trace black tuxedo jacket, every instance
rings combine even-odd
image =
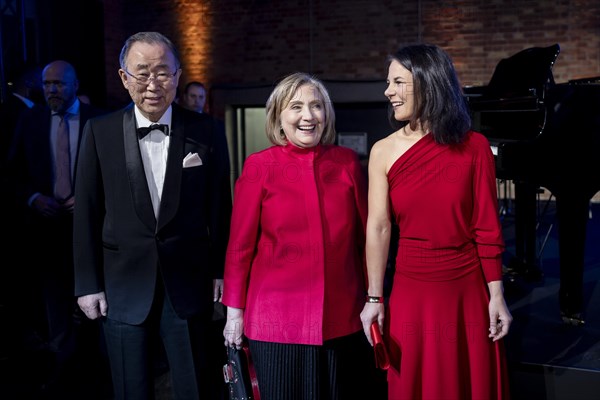
[[[109,318],[131,324],[138,324],[144,321],[150,312],[159,275],[177,315],[184,318],[213,309],[212,279],[222,278],[231,209],[230,167],[226,138],[216,127],[214,120],[209,116],[192,112],[173,104],[169,150],[159,215],[155,218],[138,143],[133,103],[124,109],[90,120],[86,126],[78,166],[75,194],[74,231],[75,296],[80,296],[104,291],[107,298]],[[183,158],[190,153],[197,153],[203,165],[183,168]]]

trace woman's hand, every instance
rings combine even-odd
[[[226,347],[234,347],[241,350],[243,340],[244,318],[243,319],[244,310],[242,309],[227,306],[227,314],[226,323],[224,328],[223,335],[225,340],[224,343]]]
[[[508,334],[513,318],[506,304],[504,297],[500,295],[491,297],[489,305],[490,325],[489,332],[489,336],[494,342],[504,337]]]
[[[367,302],[364,307],[360,315],[361,320],[363,325],[363,329],[366,336],[370,344],[373,346],[373,341],[371,337],[370,328],[373,322],[377,321],[379,326],[380,332],[383,332],[383,328],[385,312],[384,305],[383,303],[369,303]]]

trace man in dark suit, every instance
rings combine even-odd
[[[75,202],[72,189],[83,128],[89,118],[100,115],[102,111],[77,101],[78,81],[74,67],[66,61],[58,60],[47,64],[42,72],[42,83],[46,104],[34,106],[22,112],[16,127],[14,140],[10,152],[8,166],[16,200],[16,206],[23,211],[24,224],[23,235],[24,247],[30,250],[23,257],[28,261],[24,277],[30,290],[25,294],[30,296],[41,295],[48,351],[54,356],[47,379],[50,386],[54,385],[53,390],[66,390],[68,385],[61,388],[68,364],[73,362],[76,352],[78,328],[76,314],[77,307],[74,296],[73,269],[73,210]],[[57,145],[61,133],[67,146],[62,154],[66,157],[64,164],[66,192],[59,195],[57,174],[60,157]],[[35,315],[34,310],[29,310],[29,316]]]
[[[7,170],[7,160],[19,115],[24,111],[33,107],[36,103],[44,104],[41,81],[42,67],[27,67],[23,66],[13,79],[8,78],[7,94],[0,104],[0,120],[2,124],[0,128],[0,210],[11,210],[3,215],[3,228],[9,233],[6,238],[0,242],[0,256],[4,265],[8,265],[14,258],[13,249],[20,245],[20,233],[22,226],[22,217],[16,211],[17,207],[10,188],[10,175]],[[19,271],[14,268],[3,268],[0,273],[0,319],[7,321],[16,321],[22,328],[26,319],[21,311],[25,309],[32,310],[33,306],[22,298],[23,290],[15,285],[19,277]],[[14,344],[23,336],[15,329],[0,331],[0,358],[14,350]],[[31,319],[31,314],[27,314],[27,319]],[[31,299],[30,295],[27,300]]]
[[[205,378],[212,375],[211,368],[221,368],[208,363],[208,339],[214,301],[220,300],[224,257],[228,235],[231,201],[229,162],[226,138],[216,130],[212,119],[172,104],[181,72],[181,66],[177,51],[169,39],[157,32],[140,32],[127,39],[120,55],[120,76],[134,103],[121,110],[92,120],[87,124],[81,152],[75,193],[78,200],[74,220],[75,282],[79,305],[90,319],[102,318],[112,373],[115,399],[147,399],[153,397],[152,364],[153,335],[160,335],[168,359],[174,397],[178,399],[207,398],[215,383]]]
[[[29,67],[22,67],[25,69],[13,79],[9,79],[7,94],[0,105],[0,121],[2,121],[2,127],[0,127],[0,152],[2,167],[4,167],[11,143],[18,118],[21,112],[32,107],[36,104],[44,104],[41,79],[42,72],[42,68],[37,66],[31,66]]]

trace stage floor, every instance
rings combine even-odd
[[[505,295],[514,318],[511,331],[505,341],[509,365],[512,400],[598,400],[600,391],[600,203],[591,203],[587,230],[584,281],[585,307],[584,311],[585,325],[575,326],[564,324],[560,316],[558,301],[559,278],[558,267],[559,263],[557,227],[554,225],[540,254],[539,265],[545,275],[540,282],[530,282],[518,276],[513,279],[505,275]],[[16,361],[0,356],[0,399],[10,399],[41,398],[33,396],[35,384],[39,383],[36,374],[43,359],[33,355],[25,355]],[[506,246],[505,259],[507,263],[514,255],[514,216],[511,212],[509,203],[508,212],[502,216]],[[555,222],[555,206],[551,200],[545,214],[539,219],[538,238],[541,245],[551,225]],[[156,399],[168,400],[168,380],[158,379]],[[22,380],[16,379],[14,375],[20,365],[30,372]],[[110,398],[99,391],[97,399],[102,400]]]
[[[513,399],[600,399],[600,385],[600,203],[591,203],[587,229],[584,280],[584,312],[585,326],[565,325],[560,316],[558,299],[559,275],[558,237],[555,216],[555,204],[550,200],[545,213],[539,217],[538,222],[539,265],[545,275],[540,282],[532,282],[518,276],[513,279],[505,275],[505,295],[514,319],[506,344],[511,376],[511,390]],[[507,261],[514,255],[514,219],[510,212],[503,216],[504,235],[507,247],[505,257]],[[547,235],[547,241],[542,248],[542,243]],[[553,223],[552,229],[546,234]]]

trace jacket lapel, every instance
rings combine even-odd
[[[79,155],[79,151],[81,147],[83,135],[84,128],[87,121],[89,119],[93,116],[90,109],[86,104],[80,103],[79,114],[79,128],[77,142],[77,149],[75,161],[75,168],[73,181],[75,182],[76,176],[77,166]]]
[[[163,227],[173,218],[177,211],[180,199],[182,172],[182,164],[184,155],[185,133],[185,124],[183,115],[177,107],[173,106],[172,111],[171,132],[170,136],[169,151],[160,205],[157,231]]]
[[[123,119],[123,130],[124,144],[126,168],[128,175],[130,187],[138,217],[151,229],[154,230],[156,226],[156,220],[146,179],[137,136],[136,131],[136,125],[133,104],[124,110]]]
[[[33,165],[32,169],[40,176],[45,176],[45,181],[50,183],[50,193],[53,193],[54,177],[54,172],[53,151],[51,147],[52,143],[50,136],[52,114],[49,108],[41,109],[42,117],[39,118],[41,128],[39,131],[39,138],[37,137],[32,138],[31,143],[47,143],[47,146],[31,146],[33,154],[31,158]]]

